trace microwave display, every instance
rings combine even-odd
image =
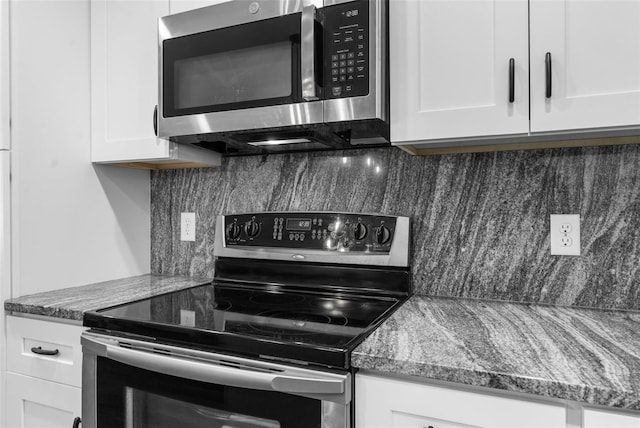
[[[325,8],[325,45],[327,49],[324,66],[327,83],[325,93],[326,99],[358,96],[366,96],[369,92],[369,25],[369,5],[367,0],[337,5]]]

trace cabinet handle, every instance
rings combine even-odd
[[[73,422],[72,428],[79,428],[79,427],[81,423],[81,419],[80,417],[76,417]]]
[[[510,58],[509,63],[509,102],[512,103],[515,101],[515,62],[514,58]]]
[[[551,53],[547,52],[545,56],[546,81],[546,97],[547,99],[551,98],[552,94],[552,74]]]
[[[157,105],[154,107],[153,120],[154,133],[156,137],[158,134],[158,105]]]
[[[31,352],[39,355],[47,355],[52,356],[60,354],[58,349],[51,350],[47,349],[41,349],[43,348],[39,346],[37,347],[33,347],[31,348]]]

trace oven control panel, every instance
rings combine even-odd
[[[389,253],[393,241],[396,225],[396,217],[388,216],[341,213],[311,212],[264,213],[231,215],[224,216],[225,246],[273,247],[346,252],[377,253]]]
[[[326,81],[326,99],[369,95],[369,66],[370,62],[369,47],[369,0],[361,0],[324,7],[325,55],[324,74]]]

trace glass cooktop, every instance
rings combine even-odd
[[[283,359],[307,361],[310,355],[305,349],[318,353],[338,356],[340,365],[344,365],[345,353],[353,349],[387,314],[400,301],[387,297],[373,298],[369,296],[347,295],[283,291],[275,287],[258,289],[240,286],[220,284],[209,284],[166,294],[111,308],[85,314],[84,326],[163,339],[186,341],[193,346],[211,346],[223,351],[246,353]]]

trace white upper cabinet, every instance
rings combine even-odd
[[[220,156],[216,153],[190,146],[184,146],[156,138],[153,125],[154,109],[158,102],[158,43],[157,28],[158,18],[169,14],[169,1],[151,0],[123,1],[91,0],[91,9],[92,145],[92,162],[117,163],[146,167],[199,166],[214,166],[220,164]]]
[[[640,124],[640,0],[531,0],[531,131],[536,132],[607,127],[621,127]],[[546,89],[547,83],[545,59],[548,53],[550,57],[551,75],[551,97],[547,98]]]
[[[591,137],[640,126],[640,0],[390,0],[390,39],[391,139],[396,145],[422,143],[413,147],[426,148],[444,140],[465,142],[448,144],[471,144],[501,136],[519,136],[518,142],[538,141],[550,134],[567,136],[573,131],[589,131]],[[509,94],[512,80],[514,90],[512,103]],[[513,57],[513,73],[509,67]]]
[[[9,1],[0,1],[0,150],[6,150],[10,149],[10,81],[9,77],[10,69],[10,62],[9,64],[10,53],[9,36],[10,38],[9,25]]]
[[[528,132],[529,109],[528,90],[528,32],[527,28],[528,0],[392,0],[390,8],[390,30],[391,138],[393,142],[399,142],[485,135],[524,134]],[[513,82],[513,102],[510,101],[510,78]]]

